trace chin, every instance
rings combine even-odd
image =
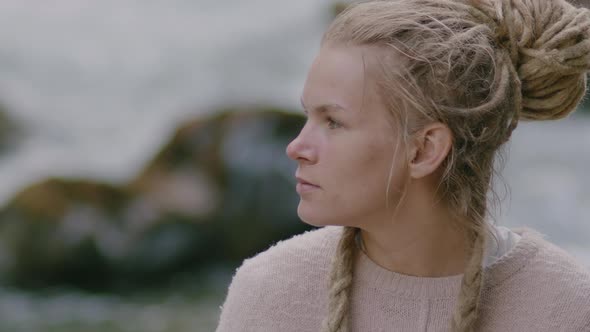
[[[331,213],[328,211],[318,211],[311,208],[300,203],[297,210],[297,213],[299,217],[303,222],[312,226],[319,227],[334,225],[337,226],[342,226],[341,222],[340,224],[341,219],[337,218]]]

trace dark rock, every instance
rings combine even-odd
[[[180,127],[170,141],[129,187],[162,215],[174,214],[176,220],[198,220],[202,226],[198,232],[208,235],[201,238],[201,253],[208,253],[199,257],[198,261],[205,265],[221,261],[239,261],[264,249],[271,243],[309,228],[296,217],[297,196],[294,190],[294,164],[284,155],[287,143],[296,136],[304,121],[303,117],[275,109],[251,110],[223,110],[208,118],[191,121]]]
[[[311,228],[296,217],[297,196],[294,190],[295,163],[286,158],[285,147],[301,128],[305,118],[274,109],[259,110],[224,110],[212,116],[189,121],[182,126],[130,184],[120,186],[84,180],[50,179],[26,188],[0,211],[0,276],[11,283],[28,287],[39,287],[64,283],[86,288],[99,289],[159,282],[175,273],[191,270],[201,271],[210,266],[224,264],[235,265],[245,258],[263,250],[273,243]]]
[[[21,136],[23,132],[21,127],[12,119],[8,115],[4,107],[0,106],[0,153],[12,150],[16,147]]]
[[[84,287],[95,287],[105,281],[95,277],[104,275],[109,268],[108,258],[102,253],[102,246],[109,246],[99,241],[107,241],[114,230],[121,230],[124,226],[120,216],[131,197],[122,189],[109,184],[98,183],[84,180],[49,179],[40,183],[30,186],[14,197],[0,213],[0,240],[5,256],[0,262],[0,270],[4,279],[21,286],[38,287],[59,283],[68,283],[72,282]]]

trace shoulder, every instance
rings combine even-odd
[[[564,249],[553,243],[543,237],[535,237],[534,239],[538,245],[539,251],[533,260],[531,265],[529,271],[537,277],[535,279],[540,287],[544,285],[551,288],[552,300],[555,305],[560,306],[564,309],[569,308],[574,311],[584,314],[586,322],[590,323],[590,269],[582,264],[574,257]],[[584,312],[580,312],[582,308]]]
[[[580,328],[590,326],[590,270],[579,262],[570,254],[560,247],[548,240],[547,236],[528,227],[515,229],[522,237],[515,247],[495,266],[494,271],[490,271],[494,276],[493,282],[496,293],[505,294],[507,303],[512,303],[516,306],[526,308],[531,315],[537,314],[552,320],[546,324],[563,324]]]
[[[292,315],[313,316],[324,305],[323,301],[330,264],[343,227],[335,226],[327,226],[297,235],[289,239],[278,242],[259,254],[245,260],[237,270],[228,289],[227,296],[221,310],[220,324],[218,331],[231,331],[235,328],[234,324],[242,324],[246,321],[258,317],[256,325],[264,321],[271,321],[273,317],[278,321],[284,322],[286,317],[277,317],[282,312],[288,312]],[[300,303],[307,303],[304,307]],[[280,312],[275,308],[281,308]]]
[[[252,257],[245,260],[237,270],[234,279],[252,279],[252,277],[259,281],[261,277],[268,277],[279,272],[287,272],[297,274],[310,272],[310,267],[319,266],[323,266],[330,261],[340,235],[342,228],[334,226],[325,227],[305,232],[294,236],[288,239],[277,242],[264,251]]]
[[[525,235],[537,249],[537,253],[532,258],[530,268],[533,271],[543,272],[538,275],[539,277],[556,278],[562,281],[563,285],[567,287],[576,289],[580,286],[590,292],[590,268],[585,266],[568,252],[554,243],[549,241],[546,235],[534,230],[529,229],[525,231]],[[588,294],[588,299],[590,302],[590,294]]]
[[[492,283],[497,284],[520,273],[533,273],[538,278],[552,278],[556,276],[567,277],[571,277],[572,281],[580,281],[582,284],[590,282],[590,269],[579,262],[569,253],[562,248],[547,239],[547,235],[543,234],[538,231],[528,227],[513,228],[513,231],[522,237],[513,248],[497,262],[490,266],[491,272],[494,276]]]

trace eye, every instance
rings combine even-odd
[[[341,126],[338,122],[334,121],[334,119],[330,117],[327,118],[328,126],[331,129],[336,129],[341,127]]]

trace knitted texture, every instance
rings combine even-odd
[[[302,234],[281,242],[252,258],[245,260],[234,276],[223,305],[217,332],[260,331],[303,332],[320,331],[322,322],[328,311],[328,290],[331,262],[342,234],[343,227],[329,226]],[[477,331],[590,331],[590,271],[575,261],[568,253],[546,240],[540,233],[528,228],[513,230],[523,238],[508,253],[483,270],[484,286],[482,290]],[[383,269],[358,250],[355,258],[349,319],[352,331],[448,331],[448,326],[461,286],[462,275],[437,278],[423,278],[404,275]]]

